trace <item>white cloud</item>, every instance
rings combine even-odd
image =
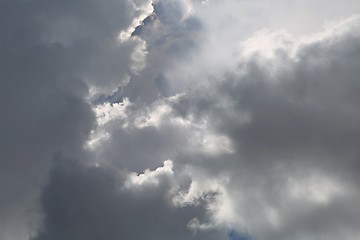
[[[171,160],[165,160],[162,167],[159,167],[152,171],[148,169],[144,171],[145,172],[140,174],[134,173],[130,173],[126,182],[125,183],[125,187],[128,188],[145,185],[158,185],[161,180],[161,177],[166,176],[170,176],[174,174],[173,171],[173,164]]]

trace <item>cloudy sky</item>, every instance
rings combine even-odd
[[[2,111],[0,119],[0,240],[274,240],[359,240],[360,231],[360,1],[353,0],[102,0],[0,0],[0,104]]]

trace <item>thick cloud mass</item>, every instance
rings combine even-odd
[[[294,1],[295,9],[283,0],[227,1],[134,0],[86,1],[0,0],[0,103],[3,113],[0,119],[0,240],[17,239],[51,240],[108,239],[289,240],[356,240],[360,234],[358,227],[360,220],[360,185],[359,172],[360,114],[358,106],[360,99],[360,16],[351,14],[360,10],[360,4],[355,1],[347,0],[340,4],[335,1]]]
[[[187,171],[193,180],[189,189],[174,198],[182,204],[193,204],[207,192],[217,192],[215,199],[207,203],[210,210],[210,223],[192,222],[191,227],[202,231],[216,226],[222,228],[229,226],[243,232],[248,232],[254,239],[355,239],[358,233],[356,226],[360,216],[357,210],[359,198],[358,173],[358,112],[357,107],[359,86],[358,82],[359,68],[359,19],[357,15],[343,21],[331,25],[321,33],[299,40],[293,39],[283,32],[261,32],[243,44],[246,48],[238,50],[237,67],[180,95],[155,102],[146,109],[138,110],[130,104],[113,106],[113,112],[123,109],[116,117],[104,112],[105,128],[111,136],[99,146],[99,162],[103,159],[135,170],[146,163],[152,165],[154,159],[169,157],[175,160],[177,171]],[[270,50],[257,46],[259,40],[270,43]],[[143,147],[141,151],[128,147],[136,143]],[[118,132],[127,137],[122,139]]]
[[[35,6],[27,2],[22,3],[14,1],[0,1],[1,27],[1,52],[0,56],[1,68],[1,77],[0,102],[3,112],[0,122],[1,169],[0,167],[1,184],[0,225],[0,239],[24,238],[24,234],[29,234],[16,230],[28,224],[26,219],[34,200],[34,188],[42,184],[51,155],[55,152],[60,151],[80,156],[83,143],[92,127],[94,118],[89,105],[83,100],[87,93],[87,87],[77,76],[70,55],[62,45],[56,44],[44,44],[40,41],[42,28],[36,16],[31,12]]]
[[[145,238],[152,239],[199,239],[198,236],[187,230],[187,222],[197,215],[203,216],[204,210],[200,207],[193,207],[173,209],[165,191],[171,187],[171,180],[173,173],[171,169],[159,168],[153,172],[154,182],[148,181],[140,182],[121,179],[116,171],[97,167],[82,167],[72,160],[58,159],[58,163],[51,172],[50,183],[43,192],[42,203],[46,215],[44,228],[36,239],[42,240],[49,239],[137,239]],[[203,235],[207,239],[216,239],[216,233],[211,236]]]
[[[122,69],[120,74],[113,72],[109,64],[121,66],[124,70],[132,65],[131,54],[136,42],[120,46],[117,42],[116,37],[119,31],[128,26],[136,12],[128,1],[113,1],[103,5],[95,1],[35,1],[0,1],[0,25],[2,30],[0,36],[1,87],[0,92],[0,102],[3,112],[0,122],[0,156],[1,160],[0,177],[0,239],[22,239],[32,231],[25,228],[36,228],[32,222],[32,212],[37,212],[36,201],[39,189],[43,184],[52,155],[58,152],[82,159],[86,155],[82,148],[90,131],[94,126],[94,114],[86,100],[89,86],[85,83],[90,82],[97,86],[100,81],[105,90],[113,80],[112,73],[116,76],[119,85],[123,76],[128,73]],[[117,56],[108,55],[107,51],[116,52]],[[106,71],[106,76],[101,76],[102,71]],[[97,66],[96,75],[93,70]]]
[[[210,159],[199,164],[212,174],[220,172],[231,179],[225,193],[231,195],[231,214],[224,217],[224,221],[230,221],[241,226],[245,226],[256,239],[356,239],[358,232],[355,226],[360,217],[358,210],[359,192],[359,180],[358,123],[359,114],[357,106],[358,101],[359,83],[359,17],[355,16],[327,30],[327,32],[308,42],[303,42],[296,46],[295,53],[281,47],[275,49],[274,55],[270,58],[262,51],[253,54],[245,60],[241,59],[237,70],[224,76],[206,89],[198,89],[181,97],[174,105],[175,112],[183,117],[207,122],[209,128],[230,138],[233,145],[233,154]],[[193,161],[193,154],[180,155],[187,161]]]

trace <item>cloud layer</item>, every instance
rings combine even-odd
[[[354,14],[360,7],[355,1],[318,3],[312,5],[311,12],[303,3],[295,2],[298,7],[296,13],[284,1],[274,0],[275,13],[269,13],[270,5],[264,1],[161,1],[86,1],[0,0],[1,87],[0,152],[0,239],[68,240],[89,239],[154,239],[305,240],[338,239],[355,240],[360,233],[357,226],[360,219],[359,152],[360,48],[360,17]],[[307,27],[291,16],[295,13],[313,25]],[[316,14],[319,5],[327,7],[323,12]]]

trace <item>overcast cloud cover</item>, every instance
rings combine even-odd
[[[0,240],[116,240],[120,239],[179,240],[358,240],[360,217],[360,2],[353,0],[314,1],[256,0],[206,0],[0,0],[0,102],[2,111],[0,122]]]

